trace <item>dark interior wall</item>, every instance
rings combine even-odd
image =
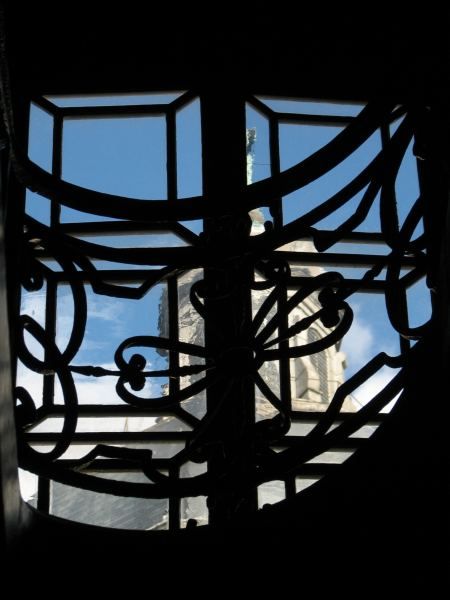
[[[154,2],[147,15],[142,2],[132,2],[120,10],[87,2],[66,2],[63,14],[50,3],[11,2],[6,2],[7,42],[12,74],[16,84],[52,92],[97,90],[187,88],[210,85],[215,80],[221,86],[238,86],[259,93],[269,92],[326,97],[366,98],[375,95],[395,93],[431,93],[442,88],[443,78],[447,77],[447,49],[448,13],[446,9],[390,7],[389,11],[368,7],[336,4],[320,7],[302,5],[278,6],[249,5],[248,10],[229,7],[176,7]]]
[[[335,7],[330,13],[302,7],[296,16],[276,10],[254,12],[250,17],[215,10],[206,23],[191,12],[188,19],[157,9],[143,20],[141,4],[118,10],[109,7],[95,13],[87,3],[67,3],[63,15],[56,8],[14,1],[6,7],[6,35],[12,87],[18,97],[23,89],[39,92],[147,89],[236,86],[257,92],[360,99],[387,95],[437,104],[443,120],[448,96],[448,15],[428,12],[401,14],[381,14],[365,7],[356,12]],[[294,545],[296,556],[317,565],[316,557],[334,557],[338,564],[367,565],[366,556],[383,572],[400,570],[399,556],[405,557],[413,573],[439,571],[448,551],[448,409],[446,399],[448,360],[448,262],[444,246],[439,251],[439,286],[436,290],[440,319],[420,360],[408,374],[409,384],[391,419],[377,433],[370,447],[354,456],[343,468],[338,481],[330,477],[297,498],[262,513],[255,521],[230,530],[210,529],[169,533],[119,532],[72,524],[24,510],[27,515],[14,559],[54,563],[79,559],[81,551],[99,560],[150,561],[160,566],[179,558],[190,564],[194,555],[207,562],[211,547],[231,550],[232,562],[249,552],[276,552],[278,557],[294,558],[288,546]],[[4,512],[11,501],[17,523],[19,507],[15,491],[11,500],[5,486],[5,470],[14,467],[14,443],[10,439],[8,348],[2,346],[2,453]],[[435,195],[441,205],[437,237],[446,237],[445,223],[448,194],[448,136],[431,136],[440,167]]]

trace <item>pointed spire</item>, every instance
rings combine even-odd
[[[246,131],[246,144],[247,166],[247,185],[251,184],[253,181],[253,175],[254,153],[253,147],[256,141],[256,128],[248,128]],[[263,225],[265,220],[264,216],[260,208],[256,208],[248,212],[252,220],[252,226],[251,235],[256,235],[262,233],[264,229]]]
[[[250,128],[246,130],[246,144],[247,166],[247,184],[251,184],[253,180],[253,164],[254,156],[253,147],[256,141],[256,128]]]

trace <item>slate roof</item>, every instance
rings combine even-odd
[[[94,492],[61,484],[57,482],[51,482],[51,514],[74,521],[108,527],[145,530],[157,528],[166,528],[168,511],[168,499],[151,499],[116,496]],[[199,500],[195,499],[183,500],[181,506],[181,519],[197,518],[202,509]],[[174,418],[166,417],[161,419],[146,431],[174,431]],[[113,476],[117,479],[133,482],[149,482],[143,474],[137,473],[123,473]],[[201,409],[201,403],[199,398],[194,398],[185,403],[185,407],[195,414]],[[179,450],[174,443],[168,443],[164,449],[165,456],[171,456]],[[89,473],[96,476],[105,476],[105,474],[92,472]],[[148,447],[143,443],[140,447]],[[176,428],[181,431],[181,426]]]

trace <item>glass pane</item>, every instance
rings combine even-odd
[[[62,177],[66,181],[91,189],[112,194],[143,199],[166,198],[167,194],[166,175],[166,153],[165,120],[159,117],[126,117],[122,118],[80,119],[65,119],[63,135],[63,160]]]
[[[115,235],[96,235],[74,234],[74,236],[90,243],[107,246],[114,248],[152,248],[175,247],[187,246],[189,244],[179,236],[171,232],[139,233],[129,233],[127,232]]]
[[[118,221],[121,219],[116,219],[111,217],[107,217],[84,212],[72,209],[61,205],[60,221],[63,223],[96,222],[111,221]]]
[[[30,107],[29,142],[28,143],[28,155],[31,160],[50,173],[52,168],[53,130],[53,117],[35,104],[31,102]]]
[[[50,225],[50,219],[51,205],[50,200],[36,193],[26,190],[26,203],[25,210],[28,215],[40,222],[46,225]]]
[[[322,463],[329,464],[341,464],[354,453],[351,451],[334,450],[328,451],[321,454],[308,461],[308,464]]]
[[[426,283],[426,279],[422,278],[413,285],[407,289],[409,327],[418,327],[428,322],[432,315],[431,293]]]
[[[181,498],[181,528],[189,527],[193,520],[199,526],[208,524],[208,516],[207,497],[203,496],[197,496],[199,497],[185,498]]]
[[[296,493],[300,492],[309,487],[318,481],[319,481],[319,478],[309,478],[297,477],[295,481],[296,485]]]
[[[280,159],[281,170],[285,170],[305,159],[324,146],[334,138],[343,130],[339,127],[319,126],[284,124],[280,124],[279,129]]]
[[[399,224],[401,226],[416,200],[419,196],[420,191],[419,186],[417,168],[417,161],[413,153],[413,140],[406,151],[398,172],[395,184],[395,188],[397,200],[397,206],[399,217]]]
[[[202,155],[201,134],[200,111],[200,103],[198,99],[192,102],[177,112],[176,117],[177,141],[176,147],[177,153],[177,176],[178,198],[183,198],[200,195],[202,194],[203,187],[202,180]]]
[[[135,498],[130,498],[98,493],[73,487],[58,483],[52,481],[51,490],[51,502],[50,511],[53,515],[78,522],[122,529],[167,529],[167,522],[168,504],[167,500]],[[136,474],[124,473],[121,479],[127,481],[136,481]]]
[[[274,504],[280,501],[285,499],[285,485],[283,481],[278,480],[274,480],[263,484],[258,487],[258,507],[261,508],[268,504]]]
[[[381,149],[381,139],[378,131],[376,132],[354,152],[334,168],[302,188],[288,195],[283,198],[283,215],[284,223],[288,223],[312,210],[334,195],[355,178],[375,157]],[[318,126],[308,126],[308,136],[303,139],[299,135],[286,139],[286,143],[293,144],[289,149],[286,145],[285,153],[286,167],[295,164],[297,155],[304,159],[311,154],[314,149],[319,149],[323,143],[332,139],[335,134],[325,133],[337,128],[330,128],[322,127],[323,134],[317,138],[315,132]],[[321,228],[334,229],[353,214],[361,199],[365,190],[364,189],[352,198],[343,206],[320,221]],[[357,231],[378,231],[380,227],[379,222],[379,210],[376,200],[374,206]],[[307,144],[311,138],[312,145],[310,149]]]

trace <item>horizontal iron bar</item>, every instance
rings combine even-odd
[[[93,106],[58,107],[63,118],[91,118],[131,116],[164,116],[170,109],[168,104],[162,104],[140,105],[132,104],[128,105]]]
[[[124,263],[124,269],[122,270],[98,269],[96,275],[98,277],[103,281],[129,283],[141,283],[147,279],[150,275],[155,273],[156,269],[127,269],[127,265]],[[69,283],[72,281],[88,283],[91,281],[91,277],[89,273],[84,271],[78,271],[72,274],[62,271],[55,271],[52,276],[56,283]]]
[[[155,273],[155,269],[128,269],[126,264],[122,270],[102,269],[97,270],[97,277],[101,277],[102,281],[128,283],[141,283],[146,280],[149,276]],[[367,280],[352,278],[345,278],[345,285],[362,293],[385,293],[387,285],[386,280]],[[89,283],[91,280],[90,274],[81,270],[71,274],[63,271],[53,271],[49,274],[55,282],[61,284],[73,282]],[[287,289],[296,290],[300,287],[310,282],[311,278],[291,276],[287,285]],[[415,270],[410,273],[415,276],[405,280],[405,276],[399,280],[405,287],[409,287],[424,276],[424,272],[420,270]]]
[[[186,228],[178,224],[173,224],[171,227],[166,224],[144,222],[118,221],[106,222],[98,223],[92,222],[60,224],[59,231],[67,235],[82,237],[86,236],[93,237],[115,236],[117,237],[135,235],[144,235],[148,236],[162,234],[174,235],[190,245],[194,245],[198,243],[198,236]],[[46,254],[45,250],[40,253]]]
[[[109,245],[105,245],[89,242],[82,239],[73,237],[69,241],[74,253],[87,256],[93,259],[124,263],[125,264],[148,265],[154,265],[158,266],[171,264],[184,265],[193,267],[209,261],[210,257],[206,254],[202,254],[199,248],[191,246],[179,246],[151,247],[147,248],[130,245],[130,247],[117,247]],[[34,250],[34,256],[39,259],[52,258],[52,254],[48,250],[39,248]],[[64,244],[68,238],[63,237]]]
[[[179,227],[175,224],[160,223],[148,221],[143,221],[139,222],[131,221],[118,220],[116,221],[103,221],[97,222],[93,221],[89,221],[74,223],[61,223],[58,230],[66,234],[77,235],[88,235],[97,236],[116,234],[121,234],[126,235],[131,233],[142,234],[150,234],[154,232],[174,234],[181,237],[185,232],[185,228]],[[196,235],[188,230],[185,233],[196,239]]]
[[[166,432],[145,431],[141,432],[107,432],[98,431],[96,432],[77,432],[71,438],[71,443],[76,444],[92,443],[115,442],[151,442],[156,441],[160,443],[179,442],[184,442],[190,439],[192,432]],[[43,444],[55,442],[61,439],[61,432],[27,432],[24,435],[27,442],[31,444]]]
[[[85,432],[75,433],[72,437],[72,444],[114,442],[154,442],[163,443],[184,442],[189,440],[192,436],[191,432],[166,432],[145,431],[141,432]],[[61,438],[61,433],[57,432],[44,432],[34,433],[25,433],[25,438],[28,443],[37,445],[55,442]],[[347,450],[356,449],[366,444],[369,438],[355,438],[346,439],[336,443],[328,451],[341,450]],[[305,439],[305,436],[287,436],[272,445],[275,447],[286,448],[294,446],[301,440]]]
[[[150,275],[155,273],[155,269],[129,269],[125,263],[123,270],[98,269],[96,276],[101,278],[103,281],[127,283],[141,283],[147,279]],[[365,293],[385,293],[387,283],[383,280],[378,280],[368,281],[351,278],[346,278],[345,283],[349,288],[355,288],[358,292]],[[73,281],[78,282],[89,283],[91,280],[90,274],[81,270],[71,274],[63,271],[52,271],[50,275],[55,282],[62,284],[69,283]],[[309,282],[312,278],[304,277],[298,277],[292,276],[287,285],[288,289],[295,290]],[[421,275],[410,282],[410,285],[423,276]]]
[[[163,416],[179,416],[173,412],[150,409],[146,409],[142,407],[131,407],[124,404],[111,405],[89,404],[82,404],[77,407],[77,412],[79,417],[97,417],[101,418],[107,416],[111,417],[116,416],[141,417],[146,416],[152,417]],[[65,416],[67,411],[63,405],[55,405],[48,407],[41,407],[38,411],[39,418]]]
[[[84,468],[79,468],[79,461],[76,459],[64,459],[58,460],[58,466],[70,469],[75,468],[79,469],[83,472],[97,471],[116,472],[141,472],[141,469],[133,464],[131,460],[98,458],[91,462]],[[152,459],[152,467],[160,469],[168,469],[170,465],[170,459]]]
[[[121,220],[114,221],[89,221],[73,223],[60,223],[59,230],[64,233],[75,235],[89,234],[90,235],[105,235],[125,233],[144,233],[161,232],[174,233],[181,237],[185,235],[197,240],[198,236],[179,224],[175,223],[165,223],[150,221],[138,221],[140,222]],[[352,232],[344,235],[339,241],[339,243],[352,243],[385,245],[385,241],[382,234],[374,232]],[[328,230],[319,230],[325,235],[332,231]],[[311,238],[306,238],[298,237],[299,240]]]
[[[335,253],[296,252],[290,251],[278,250],[273,253],[276,257],[294,264],[298,264],[304,266],[317,265],[359,267],[369,267],[381,264],[385,262],[389,262],[389,258],[385,255],[371,254],[357,254]],[[405,267],[409,266],[414,268],[418,263],[418,259],[415,257],[408,256],[401,259],[401,265]]]
[[[345,126],[352,122],[356,118],[351,116],[329,115],[314,115],[302,113],[291,113],[277,112],[276,115],[280,123],[300,124],[311,125],[338,126]]]
[[[365,293],[385,293],[387,283],[383,280],[378,280],[368,281],[351,278],[345,278],[345,285],[352,289],[355,288],[358,292]],[[296,277],[294,276],[289,279],[289,282],[286,287],[291,290],[296,290],[312,280],[311,278],[305,277]]]
[[[88,473],[92,471],[98,471],[114,473],[124,473],[142,472],[138,466],[134,467],[133,462],[119,459],[115,460],[98,458],[91,462],[86,468],[80,469],[77,459],[63,459],[58,461],[58,465],[68,469],[77,467],[84,473]],[[299,466],[293,473],[299,473],[306,478],[313,477],[321,477],[335,470],[342,465],[338,463],[309,463]],[[170,459],[152,459],[152,467],[162,470],[170,468]]]
[[[343,237],[338,241],[343,242],[354,242],[370,244],[386,244],[383,234],[375,232],[351,232],[343,235]],[[320,230],[320,232],[325,234],[331,232],[331,230]]]
[[[124,260],[128,264],[149,264],[159,265],[180,263],[185,264],[195,263],[198,265],[210,263],[210,258],[206,252],[202,252],[200,248],[191,246],[181,247],[119,248],[112,246],[95,245],[90,245],[92,252],[86,251],[86,255],[103,260],[110,260],[115,262]],[[299,252],[277,250],[270,253],[267,257],[275,257],[293,264],[304,266],[317,265],[325,266],[370,267],[389,262],[388,256],[375,254],[362,254]],[[400,263],[401,267],[416,267],[424,262],[421,258],[406,256],[401,259]],[[48,251],[39,249],[34,251],[37,258],[46,258],[52,255]],[[79,239],[80,251],[85,251],[81,241]],[[262,254],[261,259],[267,258]]]
[[[198,420],[189,413],[180,412],[182,413],[157,410],[153,409],[135,408],[131,408],[125,405],[79,405],[77,408],[78,418],[93,418],[93,419],[109,417],[133,417],[137,418],[144,417],[163,417],[176,418],[189,426],[195,426]],[[50,418],[64,417],[66,413],[64,406],[42,406],[38,409],[36,418],[33,423],[26,427],[24,431],[28,431],[39,424]]]

